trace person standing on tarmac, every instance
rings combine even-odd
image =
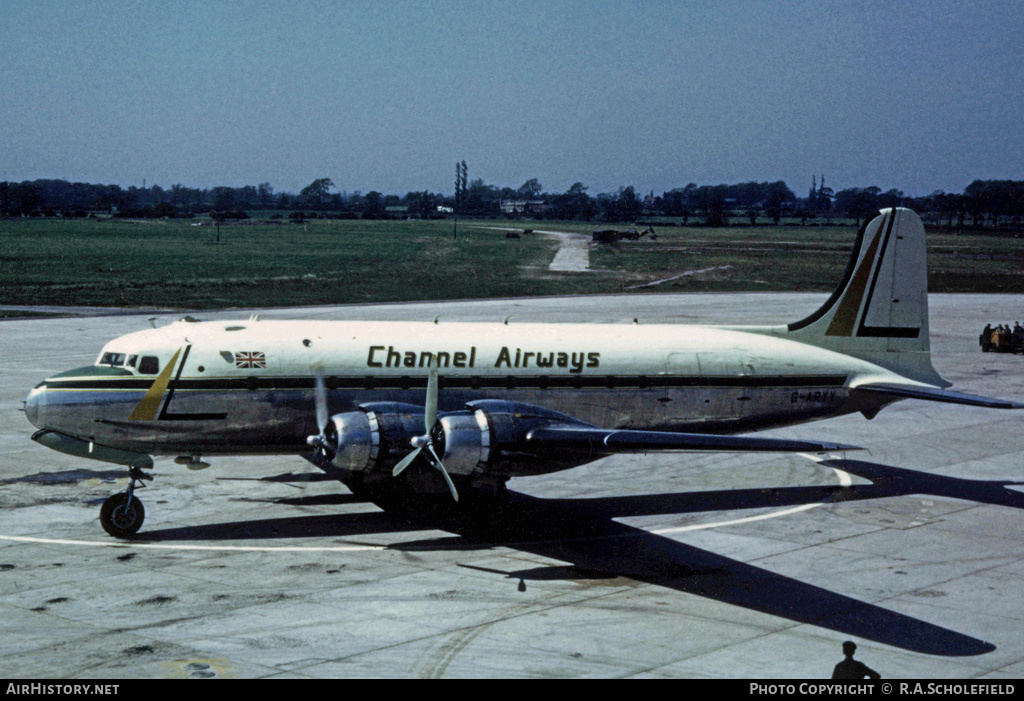
[[[881,675],[864,664],[853,659],[856,648],[856,644],[851,641],[845,641],[842,646],[845,659],[836,665],[833,672],[832,679],[836,680],[855,679],[863,679],[866,677],[873,679],[880,679]]]

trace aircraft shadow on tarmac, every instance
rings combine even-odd
[[[996,649],[993,644],[812,585],[612,520],[624,517],[778,507],[824,502],[843,502],[914,494],[941,496],[1024,509],[1024,494],[1006,488],[1019,482],[969,480],[933,475],[861,460],[823,460],[823,466],[838,468],[872,481],[869,485],[732,490],[586,499],[543,499],[512,492],[503,518],[489,518],[487,527],[442,516],[419,514],[413,522],[381,513],[311,516],[225,523],[143,532],[137,539],[147,541],[259,539],[307,537],[335,537],[441,529],[456,535],[421,539],[388,546],[400,550],[474,550],[505,546],[570,563],[572,568],[557,566],[513,572],[492,571],[518,580],[538,580],[625,577],[827,629],[854,637],[930,655],[963,656],[983,654]],[[277,502],[303,503],[301,498]]]

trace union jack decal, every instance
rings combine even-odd
[[[267,366],[264,352],[235,352],[234,356],[236,368],[251,369],[255,368],[264,370]]]

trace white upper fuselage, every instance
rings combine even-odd
[[[310,375],[318,364],[326,375],[426,376],[427,354],[437,354],[441,377],[565,376],[681,375],[685,376],[847,374],[892,375],[872,364],[820,348],[739,328],[661,324],[513,324],[470,322],[346,321],[240,321],[236,322],[180,322],[119,337],[104,346],[97,363],[108,353],[157,355],[162,369],[180,347],[193,347],[181,372],[181,379],[206,379],[218,377]],[[247,359],[236,359],[235,353],[264,353],[266,367],[253,368]]]

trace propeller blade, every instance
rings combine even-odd
[[[327,397],[323,369],[318,363],[315,367],[315,383],[314,392],[315,414],[318,434],[308,436],[306,441],[309,446],[315,449],[316,453],[324,459],[329,460],[333,458],[332,451],[328,450],[326,434],[329,421],[329,410],[327,404]]]
[[[439,389],[438,386],[438,372],[437,365],[434,354],[431,352],[428,367],[428,380],[424,416],[426,435],[430,434],[437,420],[438,400]]]
[[[431,353],[428,363],[428,379],[424,410],[425,435],[410,439],[414,449],[393,467],[393,476],[397,476],[411,464],[425,447],[431,456],[434,467],[440,471],[449,490],[456,502],[460,499],[455,486],[434,449],[432,442],[431,433],[437,421],[439,399],[439,385],[437,364],[435,356]]]
[[[329,420],[325,383],[323,369],[322,365],[317,364],[316,369],[315,382],[315,402],[317,426],[322,436]]]
[[[459,496],[455,487],[446,469],[434,450],[432,445],[428,445],[427,448],[434,459],[434,467],[440,471],[455,501],[459,502]]]
[[[419,446],[412,451],[401,460],[393,469],[393,476],[398,476],[403,471],[412,463],[422,450],[424,446]]]

